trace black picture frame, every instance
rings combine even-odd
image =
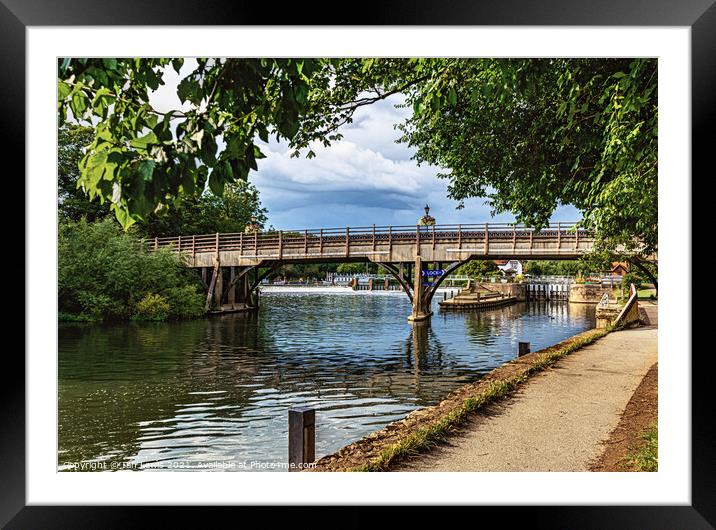
[[[26,99],[25,94],[25,33],[27,26],[178,25],[279,25],[316,24],[319,11],[331,14],[325,24],[378,25],[482,25],[619,26],[690,26],[692,34],[692,148],[693,176],[700,170],[714,172],[706,157],[710,147],[708,128],[716,113],[716,5],[713,0],[545,0],[538,2],[523,0],[433,2],[422,0],[381,2],[379,8],[334,4],[324,8],[314,1],[308,10],[305,4],[282,3],[280,9],[268,2],[166,0],[109,2],[105,0],[70,0],[59,3],[46,0],[0,0],[0,33],[3,80],[0,86],[2,113],[2,151],[9,159],[21,161],[15,174],[24,173]],[[692,501],[690,506],[653,506],[487,507],[478,509],[499,516],[509,513],[510,521],[524,518],[531,527],[590,528],[713,528],[716,523],[716,466],[713,399],[708,393],[711,377],[708,365],[712,351],[692,356]],[[147,507],[25,506],[25,363],[15,350],[6,350],[0,421],[2,427],[0,461],[0,523],[10,528],[111,527],[146,526]],[[151,508],[166,525],[185,526],[191,522],[191,514],[183,507]],[[209,513],[212,521],[218,521],[230,508],[204,507],[200,518]],[[373,519],[371,515],[364,513],[356,517],[341,515],[341,520],[359,524]],[[14,201],[24,188],[15,182],[12,191],[6,180],[6,200],[11,192]],[[296,517],[305,518],[309,509],[302,507]],[[422,509],[414,509],[412,513],[421,518]],[[25,318],[32,318],[31,307]]]

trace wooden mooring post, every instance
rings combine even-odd
[[[530,342],[518,342],[518,357],[520,357],[529,353],[530,353]]]
[[[312,463],[315,459],[315,409],[304,407],[297,407],[289,410],[288,454],[289,462],[289,471],[300,471],[307,464]]]

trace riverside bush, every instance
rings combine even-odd
[[[148,294],[136,304],[135,312],[132,319],[143,320],[152,320],[161,321],[166,320],[169,315],[170,305],[166,298],[160,295],[154,294]]]
[[[137,312],[138,304],[149,295],[157,295],[163,298],[168,305],[165,318],[179,318],[202,316],[204,299],[198,275],[183,265],[179,257],[168,250],[150,252],[138,237],[131,232],[124,232],[114,220],[108,219],[94,223],[84,221],[60,221],[58,236],[58,309],[64,316],[73,315],[84,320],[121,320],[142,318]]]
[[[176,318],[194,318],[204,314],[204,310],[205,298],[196,285],[186,285],[182,286],[169,288],[164,291],[164,296],[169,304],[171,315]]]

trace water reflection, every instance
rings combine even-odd
[[[259,314],[236,314],[196,321],[164,324],[62,325],[59,331],[59,463],[81,461],[115,461],[164,465],[185,461],[285,462],[287,409],[297,404],[317,408],[317,457],[330,452],[420,407],[437,402],[450,391],[516,356],[517,341],[528,340],[535,351],[594,325],[593,307],[576,304],[539,302],[522,304],[481,313],[440,313],[436,310],[431,322],[411,326],[405,319],[411,307],[402,293],[351,293],[265,293]]]

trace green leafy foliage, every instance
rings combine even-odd
[[[656,59],[443,59],[343,59],[333,66],[334,82],[311,91],[311,108],[292,144],[299,149],[318,139],[327,145],[341,124],[350,123],[356,109],[400,92],[406,97],[401,106],[412,108],[413,114],[397,128],[403,133],[400,141],[416,148],[415,161],[442,167],[441,177],[449,180],[448,194],[459,201],[474,197],[485,197],[495,213],[512,212],[518,221],[539,228],[545,226],[558,206],[571,203],[583,212],[584,226],[597,230],[597,250],[609,252],[612,260],[641,249],[641,260],[657,252],[657,142],[658,138],[657,65]]]
[[[132,318],[138,320],[163,321],[168,318],[170,310],[170,305],[166,298],[157,294],[147,294],[136,304],[134,314]]]
[[[220,232],[242,232],[253,216],[259,225],[263,225],[267,220],[266,209],[261,206],[258,190],[249,182],[228,183],[222,196],[218,197],[207,191],[198,196],[184,196],[179,204],[171,203],[150,215],[137,226],[142,234],[149,236],[172,236],[178,234],[187,235]],[[102,204],[99,199],[90,200],[79,183],[80,177],[79,163],[84,154],[85,146],[89,144],[94,136],[93,128],[67,124],[58,130],[58,211],[61,218],[76,221],[83,218],[92,221],[103,219],[112,214],[108,203]],[[152,180],[148,172],[153,164],[150,160],[146,165],[145,177]]]
[[[446,168],[440,175],[449,180],[449,195],[460,201],[472,197],[487,197],[494,213],[512,212],[520,222],[540,228],[546,224],[554,211],[560,204],[572,204],[583,212],[585,226],[593,228],[607,248],[628,252],[644,244],[643,255],[655,253],[657,246],[657,64],[655,59],[487,59],[483,60],[435,60],[433,81],[412,86],[405,101],[417,111],[400,128],[403,133],[401,140],[417,148],[415,160]]]
[[[139,301],[150,295],[159,295],[166,301],[169,307],[165,318],[181,318],[202,316],[203,312],[203,297],[199,277],[183,265],[177,256],[168,251],[150,252],[136,234],[123,232],[114,221],[109,219],[94,223],[82,219],[78,221],[61,221],[59,225],[58,248],[58,291],[59,311],[86,320],[116,320],[144,317],[146,313],[136,313]]]
[[[378,266],[374,263],[341,263],[335,269],[337,273],[342,274],[359,274],[363,273],[376,274],[378,273]]]
[[[399,126],[401,141],[416,148],[415,160],[442,168],[440,176],[449,180],[449,196],[460,201],[473,197],[486,197],[494,213],[512,212],[520,222],[539,228],[545,225],[559,204],[572,204],[583,212],[584,225],[597,231],[599,252],[623,255],[640,248],[642,261],[657,251],[657,61],[653,59],[477,59],[442,58],[264,59],[198,59],[192,71],[182,77],[176,92],[189,109],[159,113],[150,106],[150,93],[161,85],[166,67],[181,71],[182,59],[61,59],[58,65],[58,103],[61,122],[70,114],[81,121],[98,120],[93,140],[80,162],[80,184],[90,196],[108,204],[125,228],[188,195],[200,196],[207,186],[218,197],[231,184],[245,179],[263,155],[258,142],[274,137],[288,140],[295,156],[305,149],[311,159],[313,142],[327,146],[341,138],[340,127],[351,122],[357,109],[400,93],[413,114]]]
[[[454,274],[457,275],[465,275],[472,279],[495,275],[499,275],[499,270],[497,264],[492,260],[472,260],[467,263],[459,267]]]
[[[111,213],[108,204],[101,204],[99,200],[91,201],[79,184],[80,178],[79,163],[83,156],[85,147],[91,143],[94,137],[94,130],[90,127],[85,127],[68,124],[59,128],[58,133],[58,213],[62,218],[76,221],[82,218],[93,221],[105,218]]]
[[[267,141],[270,134],[291,140],[299,129],[299,119],[308,107],[309,82],[319,66],[319,61],[308,59],[196,59],[196,67],[178,84],[177,93],[181,101],[188,104],[188,110],[156,111],[150,104],[150,94],[162,85],[166,67],[181,71],[182,59],[80,59],[60,59],[58,66],[58,108],[61,125],[71,116],[82,124],[96,122],[93,139],[81,160],[79,182],[91,199],[98,198],[102,204],[107,203],[125,229],[185,195],[201,195],[207,184],[215,195],[221,196],[226,184],[246,180],[250,169],[257,169],[257,160],[264,156],[256,142],[258,138]],[[222,150],[217,149],[221,141],[227,146]]]
[[[643,275],[637,272],[630,271],[622,277],[622,288],[624,292],[628,292],[631,284],[634,284],[637,290],[641,288],[644,283],[646,283]]]
[[[535,276],[575,276],[579,275],[581,271],[590,269],[585,269],[583,263],[579,261],[565,260],[541,261],[543,260],[530,260],[525,263],[524,268],[525,273]]]
[[[342,266],[334,263],[324,263],[310,264],[298,263],[296,264],[286,264],[274,270],[268,277],[270,279],[303,280],[311,280],[318,281],[323,280],[328,272],[334,272]],[[361,272],[365,272],[366,268],[366,264],[351,264],[359,266]]]

